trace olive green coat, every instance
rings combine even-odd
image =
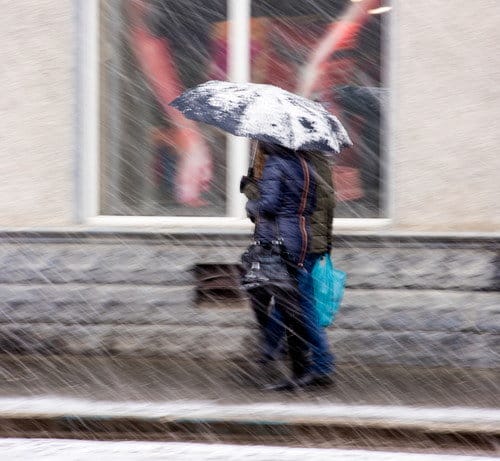
[[[335,203],[334,188],[331,165],[328,159],[320,152],[309,152],[309,159],[315,172],[316,192],[316,207],[311,217],[311,238],[310,253],[324,253],[330,251],[332,244],[332,229]]]

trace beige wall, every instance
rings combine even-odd
[[[73,184],[72,170],[73,66],[72,0],[0,0],[0,168],[1,172],[0,191],[0,226],[31,226],[64,225],[72,221]]]
[[[395,91],[393,118],[394,136],[393,163],[394,183],[395,227],[409,230],[468,231],[500,231],[500,2],[496,0],[421,0],[415,1],[395,0],[393,46],[394,54],[392,84]]]
[[[500,2],[496,0],[420,0],[416,1],[394,0],[393,20],[391,84],[394,92],[393,109],[391,113],[393,132],[392,169],[394,230],[479,231],[500,231]],[[72,143],[74,90],[72,72],[75,61],[73,42],[72,2],[68,0],[0,0],[0,82],[2,93],[0,100],[0,226],[61,226],[73,223],[74,205],[73,147]]]

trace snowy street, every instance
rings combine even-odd
[[[173,461],[291,461],[301,461],[306,458],[310,461],[448,461],[486,461],[499,460],[496,457],[412,454],[393,452],[379,452],[355,450],[289,448],[257,446],[218,445],[183,443],[135,442],[113,442],[37,439],[0,439],[0,453],[3,457],[8,454],[9,461],[83,461],[100,459],[108,461],[164,460]]]

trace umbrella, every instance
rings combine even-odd
[[[331,114],[320,104],[271,85],[247,83],[235,83],[220,81],[210,81],[186,91],[169,104],[182,112],[187,118],[212,125],[233,134],[280,145],[295,150],[315,150],[338,153],[341,149],[352,145],[346,130],[335,116]]]

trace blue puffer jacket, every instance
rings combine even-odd
[[[302,154],[275,154],[268,156],[259,185],[260,199],[248,201],[246,207],[248,215],[255,218],[256,224],[255,238],[268,243],[278,237],[282,238],[286,247],[292,258],[294,263],[301,266],[309,249],[310,231],[310,218],[315,206],[315,185],[311,168]]]

